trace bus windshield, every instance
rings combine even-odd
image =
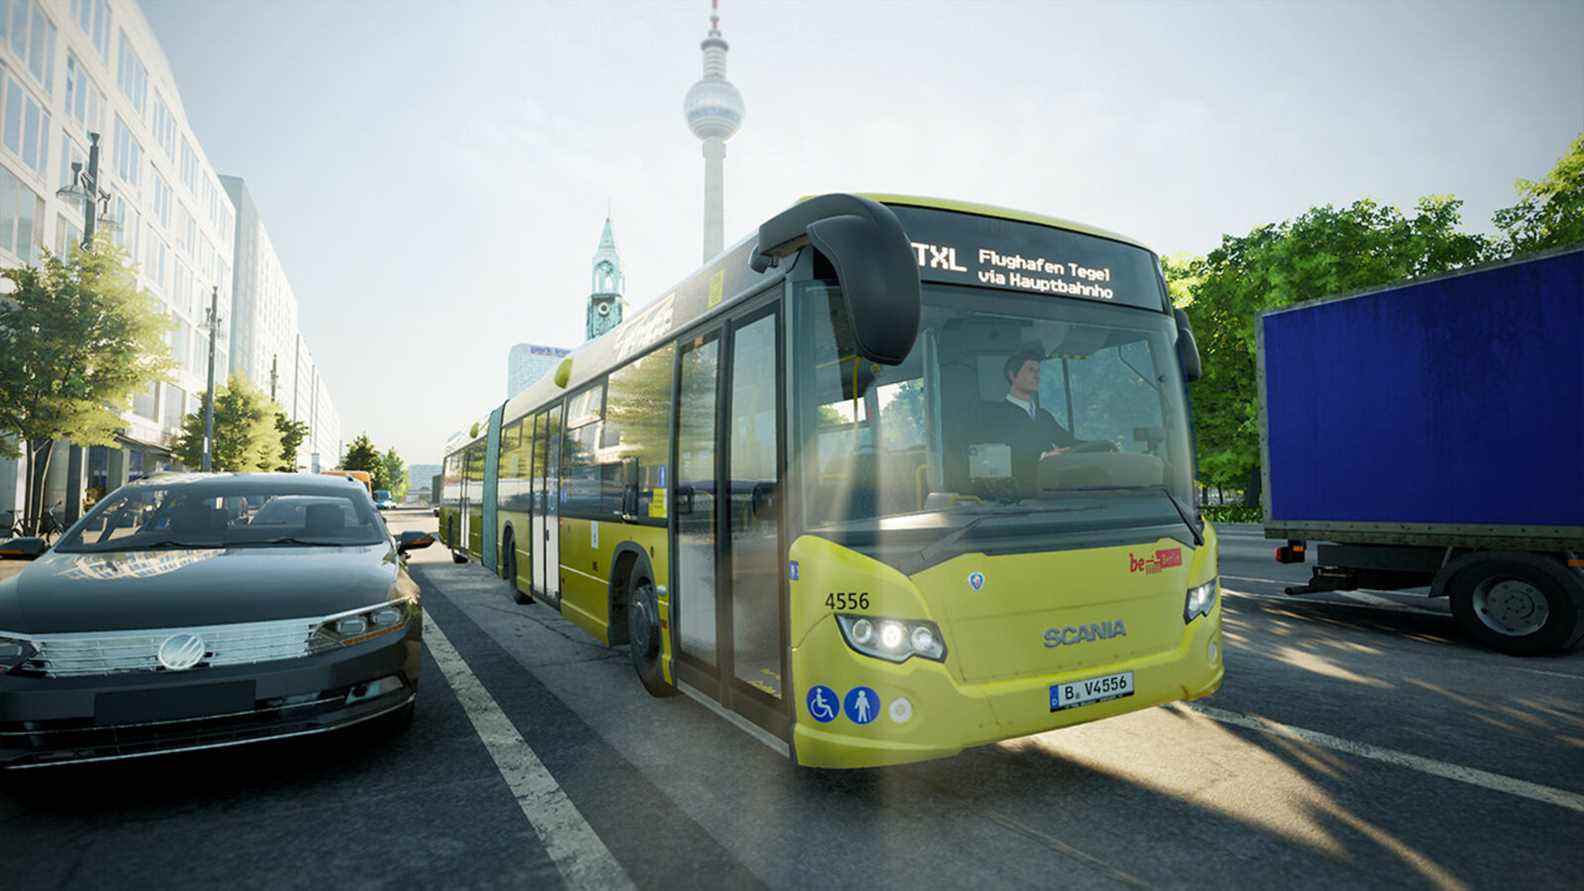
[[[893,368],[854,361],[842,323],[840,294],[828,283],[799,284],[791,346],[796,364],[792,384],[804,527],[812,531],[902,515],[926,513],[996,514],[998,526],[1020,515],[1047,526],[1055,523],[1077,529],[1181,522],[1180,506],[1192,504],[1191,456],[1183,385],[1175,357],[1173,321],[1165,313],[1086,300],[925,283],[919,336],[907,360]],[[947,534],[956,524],[917,523]]]

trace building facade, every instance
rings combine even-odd
[[[221,176],[221,182],[236,209],[235,243],[234,304],[230,325],[230,374],[242,377],[270,397],[287,417],[308,424],[311,429],[297,456],[297,469],[315,471],[338,465],[341,453],[340,418],[298,327],[299,304],[246,182],[241,177]]]
[[[78,503],[130,480],[172,465],[170,450],[184,415],[195,408],[205,387],[209,341],[205,317],[214,293],[222,325],[216,345],[217,377],[230,367],[230,340],[224,322],[232,313],[235,210],[186,115],[172,70],[147,20],[135,0],[0,0],[0,204],[0,265],[39,263],[45,246],[61,253],[82,238],[83,205],[57,196],[57,189],[73,184],[72,163],[86,165],[91,134],[99,134],[101,188],[111,194],[108,220],[97,225],[137,263],[140,285],[159,297],[174,326],[167,339],[178,366],[171,380],[135,394],[117,445],[86,449],[57,443],[46,488],[46,505],[60,505],[68,520],[76,515]],[[0,513],[22,507],[21,462],[0,461]]]
[[[508,382],[506,399],[510,399],[552,370],[572,350],[565,348],[525,343],[519,343],[512,347],[508,355]]]

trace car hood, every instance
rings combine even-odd
[[[14,577],[0,583],[0,629],[25,633],[46,633],[202,626],[320,616],[388,601],[400,575],[399,559],[391,546],[378,544],[346,547],[260,547],[87,553],[46,553]]]

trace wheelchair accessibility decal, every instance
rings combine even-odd
[[[831,688],[821,685],[814,685],[807,694],[807,707],[810,714],[815,720],[821,723],[828,723],[836,719],[840,706],[840,699]]]
[[[810,716],[820,723],[830,723],[843,713],[855,724],[864,725],[871,723],[880,715],[882,703],[880,697],[873,689],[865,686],[854,687],[843,698],[831,688],[823,685],[815,685],[807,692],[806,705]],[[893,715],[894,720],[905,722],[906,718],[897,718]]]

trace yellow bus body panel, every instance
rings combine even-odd
[[[559,548],[561,591],[561,613],[601,643],[611,645],[610,586],[618,549],[625,544],[635,545],[647,556],[655,576],[653,582],[663,589],[669,576],[668,534],[666,528],[604,520],[561,518]],[[669,627],[669,598],[667,594],[657,598],[662,626],[662,666],[665,677],[671,682]]]
[[[818,537],[803,536],[790,548],[799,579],[791,582],[792,675],[795,683],[794,751],[800,765],[833,768],[871,767],[949,756],[967,748],[1119,715],[1173,701],[1200,698],[1217,690],[1223,678],[1220,592],[1209,615],[1183,622],[1186,589],[1216,577],[1215,532],[1207,523],[1204,546],[1194,549],[1167,538],[1151,544],[991,556],[967,553],[908,577],[887,565]],[[856,652],[845,641],[834,617],[837,612],[937,622],[947,649],[943,663],[914,656],[899,664]],[[1050,686],[1127,671],[1134,672],[1133,695],[1051,711]],[[815,684],[830,688],[839,699],[858,686],[870,687],[879,699],[874,721],[856,724],[845,709],[832,721],[821,723],[809,712],[808,693]],[[1122,621],[1127,633],[1109,637],[1075,635],[1075,643],[1047,647],[1045,632]],[[830,593],[868,594],[868,609],[831,609],[826,602]],[[892,713],[897,698],[906,698],[911,708]]]

